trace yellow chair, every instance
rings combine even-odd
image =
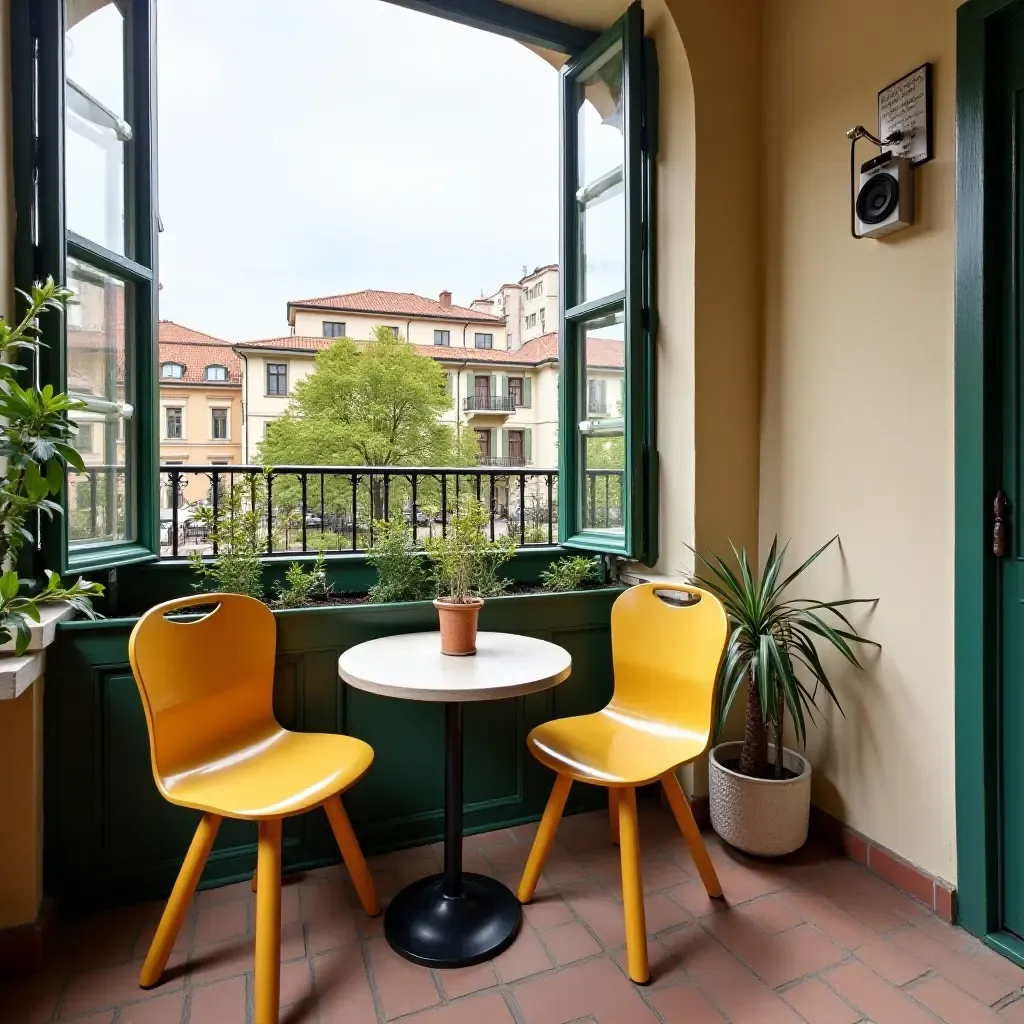
[[[278,1022],[280,978],[280,910],[282,818],[323,806],[364,911],[373,917],[382,911],[374,883],[339,795],[365,774],[374,759],[372,747],[360,740],[342,735],[293,733],[280,727],[271,708],[277,627],[270,609],[253,598],[224,594],[203,594],[159,604],[144,615],[135,627],[129,641],[129,657],[143,703],[149,734],[153,774],[159,791],[171,803],[201,811],[203,815],[165,909],[140,974],[139,984],[147,988],[158,984],[223,818],[258,821],[255,963],[255,1024]],[[214,610],[195,621],[170,620],[165,615],[214,604]]]
[[[629,977],[640,985],[650,981],[640,861],[635,787],[660,781],[710,897],[722,897],[722,889],[687,800],[675,773],[677,768],[703,754],[709,743],[716,677],[727,637],[727,616],[716,596],[694,587],[672,584],[647,584],[628,589],[616,601],[610,614],[615,691],[609,704],[596,714],[551,721],[534,729],[527,738],[531,754],[558,774],[542,819],[517,893],[521,903],[531,902],[574,780],[608,788],[612,839],[620,848]],[[656,595],[665,592],[671,604]]]

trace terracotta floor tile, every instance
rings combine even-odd
[[[361,948],[354,946],[338,951],[313,958],[314,983],[317,996],[321,1024],[377,1024],[377,1016]]]
[[[695,918],[701,918],[727,910],[731,904],[728,899],[713,899],[709,897],[702,881],[696,880],[672,888],[668,894]]]
[[[667,1024],[725,1024],[726,1018],[715,1008],[695,985],[683,984],[659,990],[650,994],[650,1003]]]
[[[581,895],[568,897],[568,903],[574,912],[594,933],[606,948],[614,948],[625,944],[624,911],[622,905],[595,886]]]
[[[314,1002],[311,968],[310,960],[302,959],[281,964],[280,985],[280,1006],[287,1006],[305,1001]]]
[[[780,894],[779,899],[783,902],[805,921],[814,925],[844,948],[853,949],[878,938],[878,933],[863,921],[825,897],[811,892],[792,890]]]
[[[442,970],[437,972],[446,995],[450,999],[456,999],[497,985],[498,981],[493,968],[489,962],[470,967],[454,970]]]
[[[201,908],[197,911],[194,938],[195,943],[200,946],[215,942],[220,942],[246,935],[249,929],[249,900],[234,900],[230,902],[216,903]]]
[[[12,1024],[42,1024],[52,1019],[67,973],[65,969],[50,966],[35,974],[19,978],[0,981],[0,1022]]]
[[[956,952],[916,927],[911,926],[892,933],[890,937],[893,943],[926,963],[960,988],[986,1005],[990,1005],[1010,994],[1016,986],[991,974],[967,956]]]
[[[180,992],[157,996],[122,1008],[118,1019],[120,1024],[180,1024],[182,1016],[184,995]]]
[[[585,927],[576,921],[548,929],[541,938],[557,967],[561,966],[602,953],[602,948]]]
[[[784,992],[782,996],[809,1024],[855,1024],[862,1019],[862,1014],[848,1005],[831,989],[817,979],[812,979],[800,983]]]
[[[210,905],[238,900],[250,900],[252,897],[251,880],[246,880],[228,885],[205,889],[198,892],[195,897],[195,904],[197,909]]]
[[[419,1013],[404,1019],[411,1024],[514,1024],[514,1019],[500,993],[490,993],[484,995],[471,997],[448,1005]]]
[[[693,917],[666,893],[656,893],[646,896],[644,901],[647,932],[650,937],[671,929],[693,922]]]
[[[928,965],[885,939],[878,939],[857,948],[855,956],[889,982],[897,986],[902,986],[927,973],[930,969]]]
[[[996,1013],[959,989],[943,978],[933,977],[906,990],[911,996],[931,1009],[947,1024],[998,1024],[999,1018]]]
[[[533,903],[524,906],[523,910],[525,919],[534,929],[541,930],[567,923],[574,919],[573,912],[560,896],[555,895],[535,899]]]
[[[523,982],[513,989],[514,998],[528,1024],[565,1024],[590,1015],[597,1017],[602,1024],[653,1024],[658,1019],[610,959],[602,958],[570,967],[548,977]]]
[[[114,1020],[116,1011],[110,1010],[75,1018],[74,1024],[111,1024]],[[10,1018],[13,1023],[16,1018]]]
[[[848,1002],[858,1009],[875,1024],[936,1024],[939,1018],[860,963],[839,966],[825,973],[823,979]]]
[[[999,1014],[999,1019],[1007,1024],[1024,1024],[1024,998],[1010,1004],[1001,1010]]]
[[[81,974],[73,977],[68,986],[61,1004],[60,1015],[62,1019],[151,997],[153,993],[139,988],[138,979],[141,962],[134,961],[127,964]],[[183,984],[183,973],[180,969],[181,962],[172,956],[165,979],[160,986],[160,994],[171,993],[181,989]]]
[[[527,925],[523,925],[513,945],[493,961],[499,975],[505,982],[513,982],[550,969],[553,963],[535,931]]]
[[[399,956],[381,939],[369,940],[368,946],[374,984],[384,1010],[385,1016],[388,1020],[435,1005],[440,1002],[440,997],[429,970],[413,964]]]
[[[751,921],[769,935],[774,935],[806,922],[805,918],[794,910],[778,895],[773,894],[745,904],[735,909],[735,913]]]
[[[235,1021],[245,1021],[247,995],[245,978],[240,976],[206,986],[192,988],[191,994],[191,1007],[189,1024],[224,1024]]]
[[[1007,959],[988,947],[980,944],[973,954],[972,959],[982,968],[1011,984],[1016,988],[1024,988],[1024,969]]]

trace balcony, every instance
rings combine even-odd
[[[512,397],[477,395],[471,395],[463,400],[463,412],[469,417],[477,415],[499,415],[506,416],[515,412],[516,406],[515,401]]]

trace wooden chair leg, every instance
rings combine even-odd
[[[662,786],[679,827],[689,846],[696,866],[709,896],[713,898],[722,898],[723,891],[715,869],[691,809],[674,770],[664,774],[661,778]]]
[[[518,899],[525,904],[532,900],[546,860],[551,848],[572,784],[572,778],[559,774],[556,779],[536,835],[518,890]]]
[[[620,789],[618,801],[619,811],[620,854],[627,947],[627,964],[629,977],[637,984],[647,984],[650,979],[649,971],[644,900],[642,881],[635,787]]]
[[[215,839],[222,819],[217,815],[205,814],[200,821],[161,918],[140,973],[139,982],[141,987],[148,988],[158,984],[162,975]]]
[[[619,807],[619,803],[620,789],[613,787],[609,787],[608,791],[609,807],[609,816],[610,836],[612,844],[618,846],[620,842]]]
[[[376,891],[375,884],[340,797],[331,797],[322,805],[327,815],[333,833],[361,904],[365,912],[372,917],[379,915],[383,910]]]
[[[281,931],[281,852],[282,822],[280,818],[259,821],[258,846],[255,946],[255,983],[254,1016],[255,1024],[277,1024],[279,1018]]]

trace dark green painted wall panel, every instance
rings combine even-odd
[[[48,654],[45,701],[45,884],[48,893],[74,905],[158,898],[169,891],[195,828],[197,814],[169,805],[159,796],[152,779],[144,717],[126,655],[133,619],[64,624]],[[302,731],[344,731],[373,744],[376,756],[371,772],[346,796],[346,806],[368,853],[440,840],[443,821],[443,706],[382,698],[343,686],[337,678],[337,658],[349,646],[381,635],[436,628],[436,612],[428,602],[376,607],[354,606],[278,613],[278,653],[275,674],[275,710],[283,726]],[[467,706],[465,721],[466,828],[472,832],[501,827],[540,817],[552,779],[527,753],[524,740],[531,727],[552,717],[590,712],[604,706],[612,691],[609,615],[617,589],[576,594],[524,596],[491,600],[483,610],[480,627],[542,637],[562,645],[573,655],[574,675],[556,689],[522,699]],[[202,884],[215,885],[244,878],[254,869],[255,827],[245,822],[224,822]],[[285,822],[285,867],[309,867],[339,859],[323,814],[318,812]],[[569,812],[597,806],[604,800],[601,790],[576,786]]]

